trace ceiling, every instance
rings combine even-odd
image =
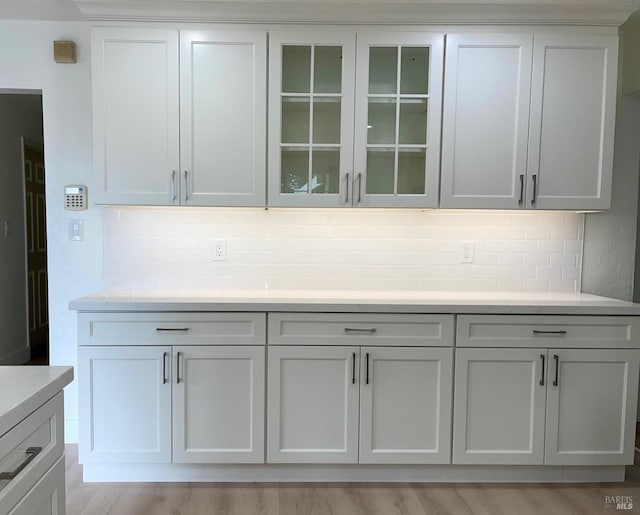
[[[34,20],[79,21],[86,19],[72,0],[2,0],[0,3],[0,19]]]

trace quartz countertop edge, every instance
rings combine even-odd
[[[55,395],[67,385],[73,381],[74,373],[72,366],[0,366],[0,437],[9,431]]]
[[[402,313],[509,314],[608,315],[640,315],[640,304],[583,293],[503,292],[339,291],[335,290],[104,290],[69,302],[70,309],[85,312],[207,312],[307,312]]]

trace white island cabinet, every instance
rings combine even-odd
[[[583,294],[511,298],[482,295],[421,294],[377,293],[359,297],[352,292],[244,292],[185,298],[186,294],[106,293],[72,302],[79,312],[80,374],[80,455],[86,481],[548,481],[620,481],[633,458],[640,355],[640,305]]]
[[[16,366],[0,366],[0,514],[27,515],[39,514],[64,515],[66,511],[65,498],[64,417],[63,388],[73,380],[73,371],[72,367]]]

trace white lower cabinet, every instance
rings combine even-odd
[[[449,348],[270,346],[268,363],[268,461],[272,463],[356,463],[383,464],[450,463],[451,395],[453,350]]]
[[[228,463],[264,462],[264,346],[118,346],[100,347],[80,347],[79,356],[81,390],[80,397],[82,417],[80,441],[80,463]]]
[[[9,513],[9,515],[64,515],[66,508],[65,504],[66,500],[65,491],[65,460],[63,455],[57,461],[39,481],[13,509]]]
[[[192,346],[174,348],[176,377],[173,383],[173,463],[264,463],[264,346]]]
[[[604,349],[458,348],[456,352],[453,464],[606,465],[624,465],[633,464],[639,358],[639,351],[632,349]]]

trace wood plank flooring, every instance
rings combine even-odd
[[[640,463],[627,468],[627,480],[623,483],[581,484],[366,484],[359,483],[305,484],[153,483],[82,483],[82,467],[77,462],[77,445],[66,445],[67,483],[67,515],[422,515],[558,515],[571,514],[580,515],[626,513],[640,513]],[[605,505],[605,496],[632,496],[633,510],[617,511],[615,505]]]

